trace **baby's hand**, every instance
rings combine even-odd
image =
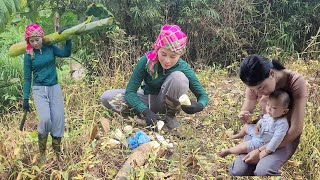
[[[248,111],[241,111],[238,116],[242,122],[243,123],[249,123],[250,122],[252,118],[252,114]]]

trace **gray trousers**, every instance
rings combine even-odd
[[[280,176],[281,174],[280,170],[283,164],[288,160],[289,160],[294,153],[298,145],[300,140],[300,136],[291,143],[282,148],[277,149],[275,152],[259,160],[258,164],[249,164],[245,163],[242,159],[247,154],[242,154],[238,156],[236,160],[232,163],[229,169],[229,172],[231,176],[253,176],[251,175],[260,176]]]
[[[165,105],[164,103],[165,99],[165,95],[178,99],[182,94],[186,94],[189,89],[189,81],[185,74],[179,71],[175,71],[168,76],[165,80],[161,87],[159,94],[155,95],[144,95],[144,92],[141,90],[138,91],[137,94],[143,103],[149,107],[153,112],[158,113],[165,113]],[[130,107],[124,97],[125,89],[111,89],[113,90],[108,90],[103,93],[100,99],[104,106],[114,111],[118,112],[122,112]]]
[[[48,136],[49,131],[51,134],[51,136],[58,137],[62,137],[64,133],[64,127],[65,123],[64,118],[64,108],[63,97],[61,89],[59,84],[55,84],[57,85],[49,86],[34,86],[32,87],[33,97],[35,104],[38,116],[40,121],[37,129],[38,133],[42,134],[44,136]]]

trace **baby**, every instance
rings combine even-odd
[[[248,153],[256,149],[257,149],[261,152],[258,148],[268,143],[265,151],[267,155],[275,151],[282,141],[285,136],[289,126],[286,116],[289,110],[290,98],[289,94],[282,90],[277,90],[270,94],[266,107],[266,114],[259,120],[257,124],[245,124],[239,133],[232,136],[231,139],[242,138],[244,137],[245,142],[237,145],[237,146],[222,150],[219,154],[219,156],[224,157],[230,154],[239,154]]]

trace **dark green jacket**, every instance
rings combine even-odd
[[[37,49],[34,49],[34,58],[33,60],[29,54],[25,53],[24,58],[24,84],[23,89],[24,95],[24,99],[29,99],[31,85],[31,81],[33,82],[33,86],[51,86],[57,84],[58,82],[56,67],[55,60],[55,56],[62,57],[67,57],[71,55],[71,51],[72,45],[71,40],[67,40],[64,49],[60,49],[57,45],[47,45],[43,44],[41,51]]]
[[[185,61],[180,58],[177,63],[177,64],[170,68],[171,69],[164,70],[160,64],[158,66],[158,77],[152,81],[151,75],[147,71],[145,67],[147,62],[146,56],[143,56],[139,61],[136,66],[126,88],[125,97],[130,106],[141,112],[148,108],[140,99],[137,94],[137,91],[141,85],[142,81],[144,81],[144,85],[142,87],[145,95],[150,94],[154,95],[159,94],[161,87],[168,75],[175,71],[180,71],[185,74],[189,81],[189,88],[196,97],[198,102],[200,103],[205,107],[208,102],[208,96],[204,89],[198,80],[194,72],[191,68]]]

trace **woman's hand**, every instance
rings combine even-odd
[[[191,101],[191,105],[181,105],[181,108],[184,112],[188,114],[192,114],[202,111],[204,108],[204,106],[200,103],[196,101],[192,100]]]
[[[263,150],[259,153],[259,159],[261,159],[267,156],[271,153],[273,152],[269,151],[271,152],[267,152],[267,149]]]
[[[241,111],[238,116],[242,122],[243,123],[249,123],[250,122],[252,118],[252,114],[248,111]]]
[[[242,159],[245,163],[252,164],[257,164],[259,162],[260,158],[260,152],[257,148],[256,150],[254,150],[250,152]]]
[[[147,126],[156,126],[156,122],[161,119],[160,118],[160,117],[149,109],[145,109],[142,113],[144,116],[144,118],[146,122]],[[154,129],[152,129],[156,131],[158,130]]]
[[[30,112],[29,99],[24,99],[23,104],[23,110],[25,111]]]

